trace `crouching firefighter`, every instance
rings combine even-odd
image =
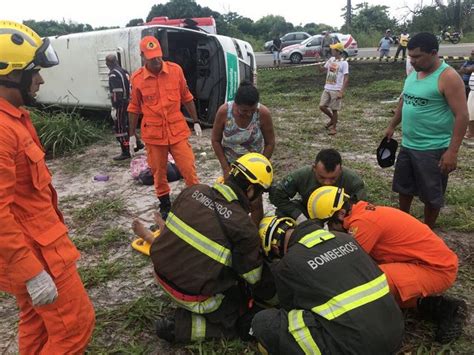
[[[465,300],[441,294],[454,284],[458,270],[458,256],[427,225],[407,213],[395,208],[383,206],[376,206],[364,201],[354,203],[344,191],[345,189],[332,186],[327,186],[314,190],[308,201],[309,216],[327,222],[329,229],[350,233],[379,266],[386,275],[390,290],[401,308],[416,308],[421,316],[436,323],[435,340],[445,344],[457,339],[462,333],[465,322],[468,317],[468,310]]]
[[[216,184],[212,187],[201,184],[194,185],[183,190],[174,202],[160,236],[154,240],[151,249],[151,255],[158,284],[162,289],[178,306],[174,318],[161,318],[156,321],[156,330],[159,337],[172,342],[185,342],[224,337],[248,336],[252,316],[248,312],[248,298],[243,290],[250,289],[263,300],[270,300],[275,294],[274,287],[268,287],[262,283],[263,256],[261,252],[258,231],[249,216],[250,202],[260,197],[262,193],[270,187],[273,177],[273,169],[267,158],[257,153],[247,153],[232,163],[230,174],[222,184]]]
[[[386,354],[395,353],[401,344],[404,328],[403,318],[401,312],[389,290],[385,275],[350,235],[340,232],[331,233],[326,231],[314,220],[308,220],[295,227],[295,222],[288,218],[266,217],[261,222],[259,232],[265,253],[271,258],[281,258],[272,263],[272,270],[281,309],[268,309],[257,313],[252,322],[252,333],[259,342],[259,348],[263,354]]]

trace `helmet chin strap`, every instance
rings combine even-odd
[[[29,93],[31,86],[32,82],[33,72],[32,70],[26,70],[28,71],[23,71],[19,86],[20,92],[23,100],[23,104],[27,106],[31,106],[35,104],[37,102],[36,101]]]
[[[33,71],[29,70],[22,72],[21,79],[19,83],[13,81],[5,80],[0,79],[0,85],[5,87],[19,90],[23,101],[23,105],[29,106],[34,105],[36,101],[29,93],[30,88],[32,83]]]

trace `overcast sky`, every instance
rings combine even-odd
[[[153,4],[163,4],[169,1],[143,0],[128,1],[92,0],[70,0],[66,1],[50,0],[27,0],[16,4],[11,2],[9,6],[2,6],[0,18],[21,21],[31,19],[38,20],[63,20],[89,24],[94,27],[105,26],[119,26],[124,27],[128,21],[134,18],[141,18],[145,20]],[[219,13],[236,12],[255,21],[266,15],[280,15],[295,25],[304,24],[311,22],[322,23],[338,27],[342,26],[341,10],[346,4],[346,0],[325,0],[321,1],[299,0],[195,0],[199,5],[206,6]],[[401,9],[405,5],[413,6],[423,0],[366,0],[370,5],[381,4],[390,6],[394,16],[400,16],[407,11]],[[353,6],[364,0],[356,1],[352,0]],[[430,0],[424,0],[424,4],[431,4]]]

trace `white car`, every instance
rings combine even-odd
[[[323,35],[315,35],[298,44],[286,47],[281,51],[281,60],[290,60],[294,64],[299,64],[302,60],[309,59],[314,60],[322,57],[322,48],[321,46]],[[341,42],[344,46],[343,58],[357,56],[358,52],[358,46],[356,40],[349,34],[333,33],[330,35],[334,37],[336,42]]]

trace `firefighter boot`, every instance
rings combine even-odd
[[[155,327],[156,333],[158,337],[167,341],[171,343],[175,341],[175,332],[174,334],[175,323],[173,319],[170,319],[162,317],[157,319],[155,323]]]
[[[159,197],[160,205],[160,213],[164,221],[165,220],[166,222],[166,219],[171,208],[171,204],[169,194]]]
[[[419,300],[418,307],[422,315],[435,321],[437,325],[435,340],[443,344],[446,344],[458,338],[462,333],[467,316],[467,306],[464,300],[454,298],[447,296],[431,296]]]
[[[134,152],[138,152],[138,151],[143,149],[145,147],[141,140],[140,140],[137,136],[136,141],[137,146],[134,148]]]
[[[129,150],[129,146],[122,143],[121,144],[121,149],[122,151],[120,155],[113,157],[113,160],[118,161],[129,159],[131,158],[131,155]]]

